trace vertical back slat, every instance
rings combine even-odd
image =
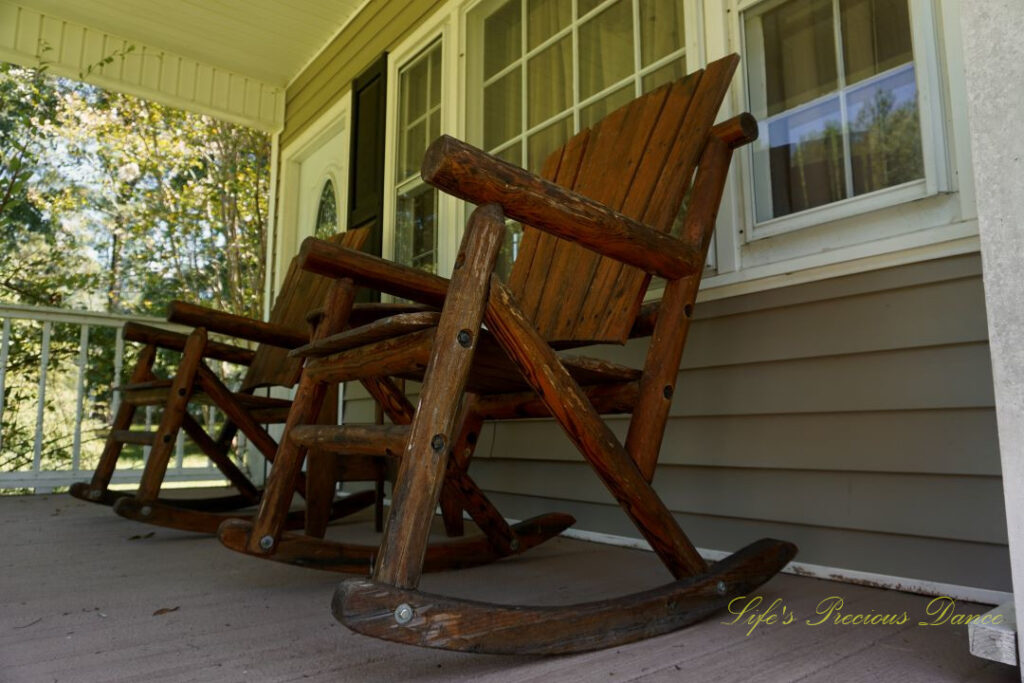
[[[594,128],[573,138],[550,160],[546,172],[557,166],[554,181],[663,232],[671,230],[739,58],[733,55],[717,61],[679,81],[647,94],[605,117]],[[527,228],[522,251],[509,280],[525,314],[547,340],[566,343],[605,342],[623,343],[627,338],[650,278],[639,269],[599,255],[579,245]]]
[[[322,304],[331,280],[325,277],[306,271],[299,266],[297,259],[293,259],[288,270],[280,293],[271,312],[270,322],[304,333],[308,331],[307,314]],[[264,386],[290,386],[297,382],[301,371],[302,359],[288,357],[288,350],[262,343],[257,347],[255,355],[240,388],[245,391]],[[369,227],[332,235],[328,240],[350,249],[361,249],[369,234]]]

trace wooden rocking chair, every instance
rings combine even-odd
[[[305,268],[442,308],[439,316],[397,316],[349,331],[336,331],[298,351],[308,358],[284,443],[254,522],[225,522],[219,535],[227,546],[256,555],[271,553],[291,537],[282,531],[288,493],[301,465],[301,446],[315,446],[348,458],[371,452],[400,457],[391,510],[379,549],[304,541],[304,551],[324,565],[364,571],[372,561],[371,578],[344,580],[336,592],[332,611],[343,624],[360,633],[408,644],[476,652],[551,654],[608,647],[675,630],[707,616],[771,578],[796,554],[793,544],[765,538],[709,567],[651,486],[683,348],[733,149],[757,138],[756,122],[747,114],[712,125],[739,59],[734,54],[636,100],[579,134],[548,159],[541,178],[447,136],[435,141],[426,154],[421,173],[425,181],[478,206],[469,220],[450,281],[368,257],[317,240],[307,240],[301,252]],[[571,606],[537,607],[485,604],[417,591],[422,571],[486,561],[533,546],[572,519],[554,514],[509,527],[466,473],[481,421],[534,416],[554,416],[675,579],[661,588],[621,598]],[[325,383],[358,379],[367,383],[391,375],[423,380],[418,407],[400,406],[395,426],[309,426]],[[486,532],[482,541],[462,540],[460,549],[475,543],[477,555],[459,552],[452,543],[429,545],[428,533],[439,497],[446,490]],[[635,336],[652,336],[643,370],[559,354],[555,350],[595,343],[622,343]],[[529,226],[507,284],[492,274],[508,218]],[[622,445],[600,417],[601,413],[633,413],[627,438]],[[640,306],[652,274],[668,281],[659,306]],[[679,238],[669,234],[687,192],[693,188]]]
[[[290,349],[309,343],[312,310],[323,303],[332,281],[303,270],[294,259],[268,323],[176,301],[171,304],[168,321],[196,328],[187,335],[135,323],[125,325],[124,338],[144,345],[128,383],[121,388],[122,399],[97,467],[89,483],[74,483],[69,493],[82,500],[113,506],[118,514],[145,523],[213,534],[228,512],[257,505],[262,493],[231,459],[228,450],[239,429],[270,462],[278,445],[262,425],[284,422],[292,401],[254,395],[256,389],[275,386],[293,387],[301,371],[301,362],[287,356]],[[178,432],[182,429],[239,492],[235,496],[158,498]],[[328,502],[311,506],[315,516],[307,521],[302,512],[289,515],[288,524],[293,527],[303,523],[320,533],[327,520],[315,513],[336,517],[362,509],[378,498],[373,490],[352,495],[325,511],[333,499],[333,482],[329,491],[317,491]],[[125,444],[149,445],[150,451],[137,492],[110,490],[109,485]],[[189,403],[212,403],[225,414],[227,420],[216,437],[211,437],[187,410]],[[248,366],[239,391],[233,393],[206,364],[212,359]],[[174,379],[162,379],[152,371],[158,347],[183,352]],[[159,427],[152,432],[129,429],[138,406],[163,405]],[[366,229],[345,232],[331,239],[347,249],[360,249],[369,234]],[[258,343],[253,350],[207,339],[209,331]],[[355,314],[356,320],[394,312],[395,306],[367,306]],[[332,420],[336,402],[324,407],[325,418]],[[307,496],[305,477],[298,480],[297,492]]]

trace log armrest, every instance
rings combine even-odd
[[[348,319],[349,326],[356,327],[384,318],[399,314],[437,311],[435,307],[420,304],[408,303],[355,303]],[[326,310],[322,307],[317,307],[309,312],[306,317],[306,322],[315,328],[321,322]]]
[[[669,279],[677,279],[695,272],[702,257],[696,248],[609,208],[603,204],[563,187],[449,136],[441,136],[427,149],[421,170],[424,181],[460,198],[479,205],[493,202],[501,205],[506,216],[630,265]]]
[[[422,180],[455,196],[479,205],[493,202],[501,205],[506,216],[650,273],[670,279],[676,279],[692,274],[702,267],[703,257],[700,247],[656,230],[595,201],[449,136],[440,136],[426,151],[421,169]],[[757,138],[757,123],[750,114],[742,114],[712,128],[710,133],[733,148]]]
[[[189,335],[187,335],[137,323],[128,322],[123,329],[123,336],[125,340],[145,344],[150,344],[162,348],[179,351],[183,351]],[[242,365],[250,365],[255,355],[251,350],[219,342],[207,341],[203,354],[205,358],[221,360]]]
[[[350,278],[358,285],[374,289],[430,306],[442,307],[448,288],[448,280],[424,271],[339,246],[310,236],[303,241],[298,258],[304,269],[325,276],[336,278]]]
[[[180,301],[174,301],[169,305],[168,321],[195,327],[203,327],[209,331],[251,341],[289,349],[308,343],[308,335],[281,325],[260,321]]]

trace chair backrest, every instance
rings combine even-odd
[[[699,159],[738,62],[738,56],[732,54],[676,82],[650,92],[606,116],[592,128],[580,132],[547,159],[541,173],[546,178],[600,202],[659,231],[668,232],[676,220]],[[583,247],[527,227],[508,282],[525,313],[548,341],[570,343],[601,342],[624,343],[634,322],[651,276],[636,268],[599,255]]]
[[[323,304],[331,279],[306,271],[300,266],[298,258],[293,257],[271,313],[269,322],[281,325],[305,335],[309,333],[308,315]],[[242,382],[242,390],[268,386],[290,386],[296,383],[300,377],[303,359],[288,357],[288,349],[260,343],[256,349],[254,358]],[[356,230],[351,230],[333,235],[326,239],[351,249],[361,249],[370,234],[370,227],[366,227]]]

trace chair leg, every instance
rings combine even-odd
[[[501,346],[515,363],[612,494],[676,579],[696,575],[708,569],[706,564],[628,453],[597,413],[579,386],[571,377],[552,350],[522,313],[510,290],[496,278],[492,278],[487,313],[487,325]]]
[[[185,345],[177,373],[172,383],[170,392],[163,413],[135,498],[139,501],[152,501],[157,498],[172,452],[175,438],[181,426],[207,341],[206,329],[198,328],[191,333]]]
[[[449,449],[464,389],[468,376],[486,304],[488,284],[504,234],[504,217],[499,206],[491,204],[477,208],[469,220],[439,323],[416,414],[411,426],[409,439],[393,490],[392,505],[373,575],[375,580],[405,588],[414,588],[418,583],[423,567],[431,523],[446,471]]]
[[[285,425],[281,441],[272,457],[273,467],[267,481],[257,515],[253,522],[246,546],[247,552],[259,555],[272,553],[283,530],[291,500],[300,478],[306,449],[288,437],[294,427],[301,424],[314,424],[321,412],[329,384],[315,379],[307,372],[303,372]],[[333,282],[328,292],[325,303],[325,315],[313,338],[322,338],[341,331],[347,322],[355,297],[355,287],[351,280],[344,279]]]
[[[76,497],[93,502],[113,504],[108,495],[108,488],[124,446],[123,442],[114,438],[113,433],[129,429],[137,409],[135,405],[123,400],[118,408],[111,426],[111,430],[96,468],[88,484],[80,483],[73,484],[69,492]],[[130,384],[145,381],[150,378],[157,351],[155,345],[147,345],[141,350],[138,360],[129,380]]]

